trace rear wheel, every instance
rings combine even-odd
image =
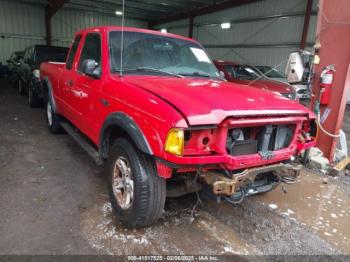
[[[107,166],[107,170],[109,178],[109,190],[112,207],[118,218],[125,227],[132,228],[138,228],[148,226],[155,222],[162,214],[164,207],[166,195],[166,185],[165,180],[157,175],[156,167],[153,158],[140,152],[125,138],[118,138],[114,143],[112,147]]]
[[[57,134],[62,133],[61,120],[59,115],[58,115],[53,111],[52,104],[51,100],[50,99],[47,101],[46,108],[46,118],[47,126],[49,130],[52,134]]]

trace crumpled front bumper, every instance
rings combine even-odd
[[[275,176],[277,180],[291,179],[295,179],[299,176],[302,166],[303,165],[287,164],[283,163],[274,164],[265,166],[247,169],[240,173],[232,175],[232,178],[227,177],[222,174],[211,171],[204,172],[200,174],[200,181],[205,184],[209,185],[212,189],[213,193],[216,195],[232,196],[233,195],[242,188],[253,184],[256,178],[259,174],[271,172]]]

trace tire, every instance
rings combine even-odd
[[[54,112],[52,108],[52,103],[50,99],[49,99],[46,104],[45,110],[46,114],[46,119],[48,130],[49,128],[50,133],[55,134],[59,134],[63,132],[63,130],[60,123],[61,123],[61,121],[60,116],[55,113]]]
[[[40,106],[40,100],[37,96],[37,95],[34,94],[30,87],[28,89],[28,101],[29,105],[31,108],[35,108]]]
[[[109,191],[112,207],[117,217],[124,226],[128,228],[139,228],[149,226],[155,222],[161,217],[164,207],[166,195],[166,180],[158,176],[154,159],[151,157],[140,152],[126,138],[118,138],[113,144],[107,164],[107,170],[109,181]],[[128,198],[125,194],[129,194]]]
[[[18,81],[18,92],[20,96],[21,94],[23,97],[26,93],[23,81],[19,78]]]

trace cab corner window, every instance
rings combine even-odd
[[[66,65],[66,69],[71,70],[73,65],[74,58],[76,53],[81,39],[81,35],[79,35],[75,38],[70,51],[69,54]]]

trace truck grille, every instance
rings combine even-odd
[[[279,150],[285,148],[289,146],[294,135],[295,125],[265,125],[267,126],[249,127],[245,128],[229,129],[227,137],[226,149],[229,154],[233,156],[254,154],[258,153],[265,158],[269,158],[273,151]]]

